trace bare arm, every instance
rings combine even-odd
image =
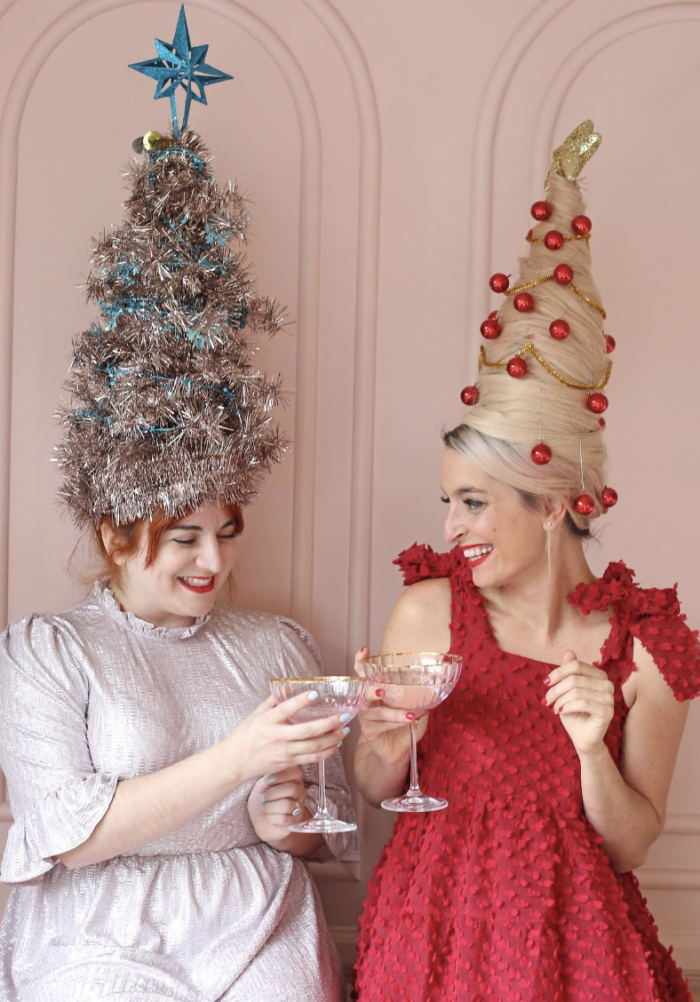
[[[645,861],[650,847],[661,833],[665,820],[667,798],[689,706],[676,700],[647,651],[635,640],[634,657],[637,668],[626,687],[625,696],[632,703],[624,726],[621,765],[618,770],[606,749],[581,760],[582,789],[586,814],[592,825],[603,838],[606,851],[619,873],[640,867]]]
[[[385,708],[381,703],[381,697],[373,693],[359,717],[362,731],[356,747],[354,762],[355,777],[363,797],[374,806],[379,806],[384,799],[404,793],[410,762],[410,742],[408,722],[404,711]],[[448,652],[450,644],[449,624],[451,595],[449,581],[445,579],[434,579],[420,582],[409,587],[402,593],[393,610],[385,631],[382,646],[383,653],[397,653],[425,650]],[[426,731],[429,714],[419,719],[417,734],[419,741]],[[356,671],[362,672],[361,661],[356,661]]]
[[[223,741],[170,766],[148,775],[119,782],[109,808],[88,838],[79,846],[58,856],[64,865],[72,869],[109,859],[142,846],[175,830],[252,778],[331,757],[343,735],[343,728],[337,716],[299,724],[289,724],[288,719],[305,704],[308,695],[302,694],[278,706],[270,699],[266,700]],[[313,851],[313,838],[299,836],[275,847],[298,854]]]
[[[623,687],[623,694],[630,709],[624,725],[621,764],[619,770],[603,741],[613,710],[612,685],[599,669],[569,659],[552,673],[555,683],[547,698],[560,713],[562,722],[569,732],[580,759],[583,803],[586,816],[603,840],[604,847],[617,872],[625,872],[643,865],[650,847],[660,834],[664,825],[667,796],[689,706],[677,701],[646,650],[635,640],[634,658],[637,669]]]

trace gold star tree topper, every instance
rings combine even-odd
[[[549,174],[559,173],[569,181],[575,181],[585,165],[591,158],[602,141],[602,136],[594,131],[594,126],[592,120],[586,120],[578,126],[554,152],[553,159]],[[548,181],[546,181],[544,189],[548,189]]]

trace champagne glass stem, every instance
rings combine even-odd
[[[410,797],[418,797],[422,796],[418,781],[417,752],[417,721],[411,721],[409,725],[411,753],[410,764],[410,785],[406,795]]]
[[[314,816],[315,819],[331,820],[331,816],[328,811],[326,799],[325,778],[325,760],[321,759],[318,764],[319,769],[318,790],[318,799],[317,810]]]

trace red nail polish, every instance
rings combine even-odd
[[[550,676],[547,676],[544,681],[544,685],[546,686],[550,686],[552,683]]]
[[[411,712],[406,712],[406,717],[409,721],[413,721],[415,718],[415,713]]]
[[[548,705],[546,697],[545,697],[541,699],[541,705],[546,706]]]
[[[382,689],[378,689],[374,692],[377,697],[381,697],[383,695],[383,691]]]

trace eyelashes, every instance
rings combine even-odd
[[[172,540],[179,545],[184,546],[188,546],[193,545],[196,541],[195,537],[191,539],[176,539]],[[221,541],[228,541],[237,538],[237,533],[217,537]]]

